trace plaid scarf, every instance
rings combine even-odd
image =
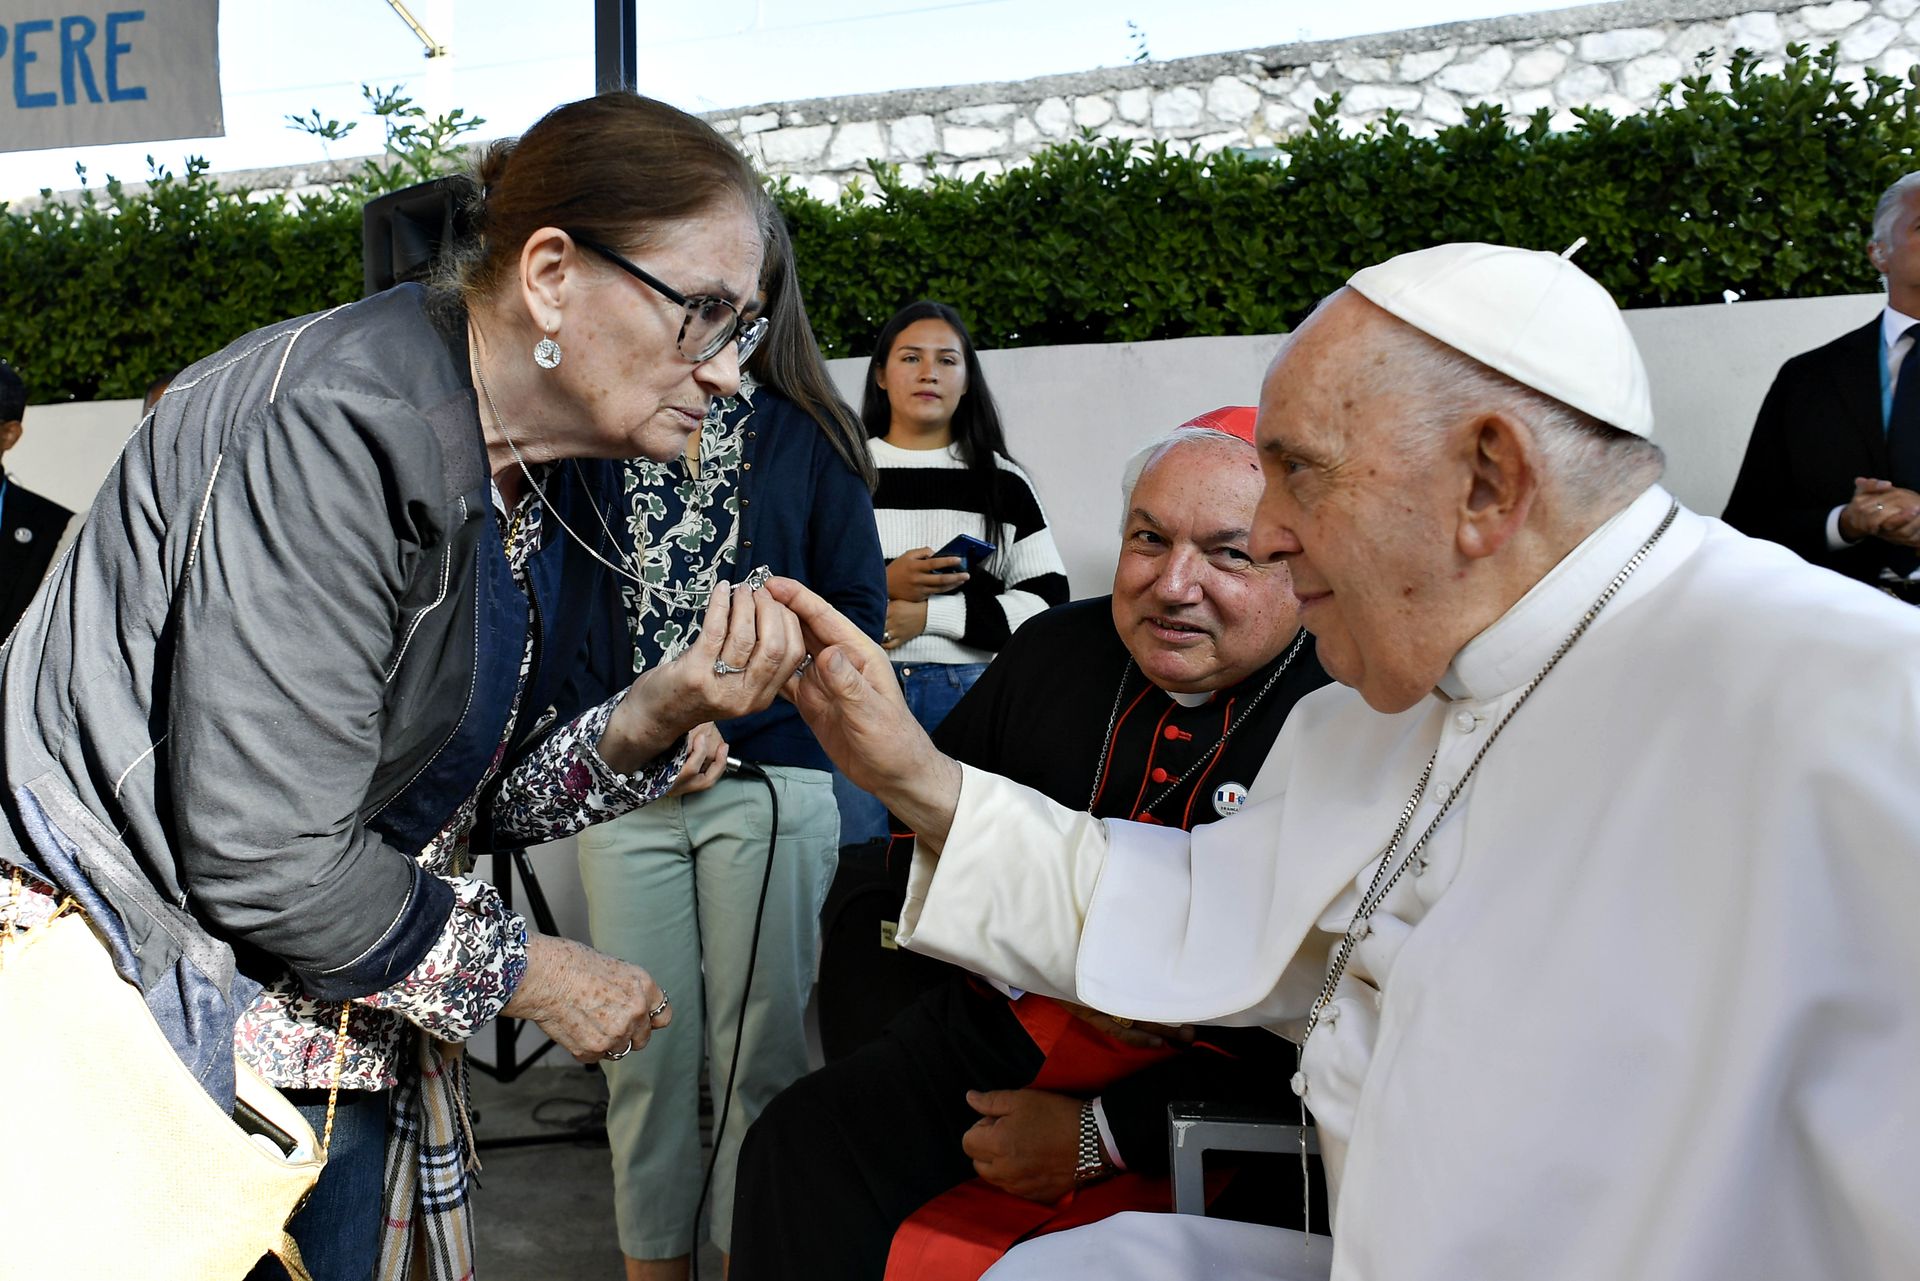
[[[380,1261],[375,1273],[376,1281],[472,1281],[476,1269],[468,1174],[480,1168],[469,1120],[467,1068],[463,1047],[417,1033],[417,1073],[403,1071],[389,1099],[389,1136],[385,1153],[384,1208]]]

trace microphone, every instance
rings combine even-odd
[[[725,760],[724,774],[729,777],[744,777],[764,779],[768,776],[756,765],[729,755]]]

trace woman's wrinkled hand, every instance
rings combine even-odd
[[[710,789],[725,773],[728,745],[714,724],[710,722],[698,726],[688,734],[688,757],[667,795],[686,796]]]
[[[650,1012],[661,1006],[666,996],[643,968],[603,954],[572,940],[545,935],[529,934],[527,969],[519,986],[501,1014],[531,1021],[583,1065],[621,1056],[644,1047],[654,1031],[667,1026],[673,1017],[670,1005],[654,1017]]]
[[[702,723],[732,719],[767,708],[792,676],[806,654],[799,622],[785,605],[765,590],[755,591],[744,583],[715,590],[696,641],[677,657],[637,678],[611,717],[598,749],[609,766],[620,773],[633,773]]]

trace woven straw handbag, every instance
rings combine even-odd
[[[266,1253],[278,1256],[294,1281],[311,1281],[285,1225],[313,1186],[324,1164],[324,1149],[294,1105],[242,1063],[237,1063],[238,1114],[250,1112],[251,1133],[222,1111],[179,1059],[134,987],[117,975],[105,946],[80,913],[66,909],[31,930],[0,932],[0,1143],[0,1201],[12,1223],[0,1252],[0,1281],[99,1281],[136,1276],[146,1281],[239,1281]]]

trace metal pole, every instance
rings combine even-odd
[[[637,84],[636,0],[595,0],[595,46],[596,92],[635,88]]]

